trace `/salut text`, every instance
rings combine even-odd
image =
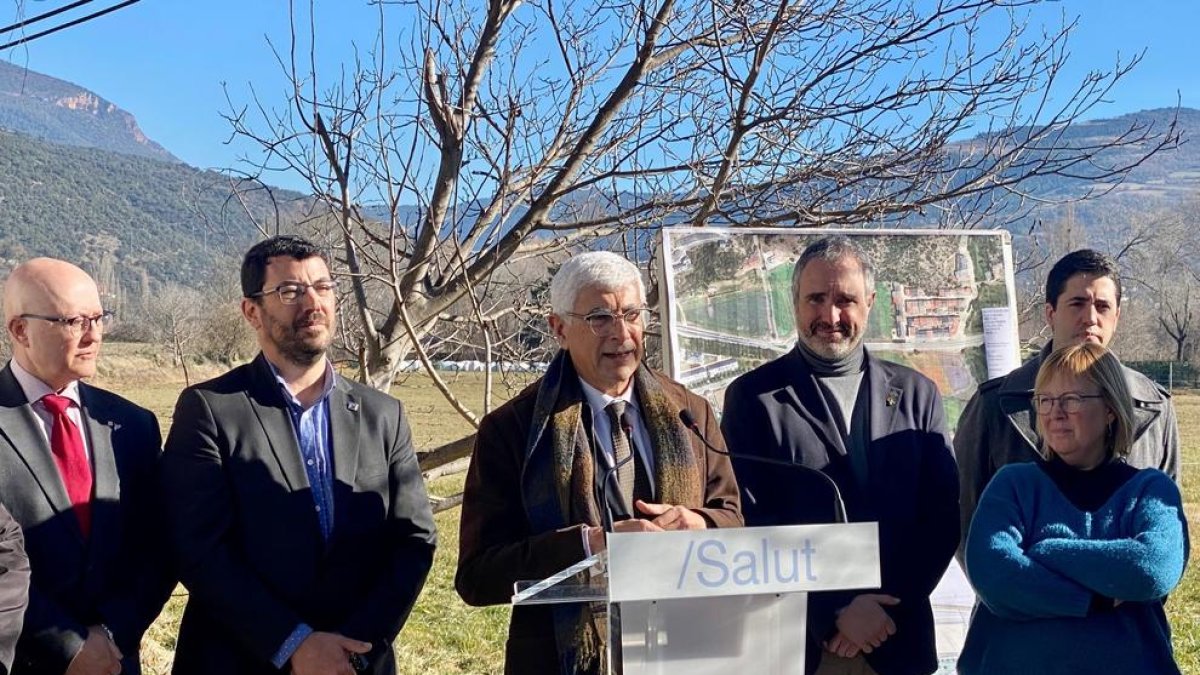
[[[693,581],[707,588],[715,588],[732,585],[741,587],[809,582],[818,581],[815,562],[817,550],[810,539],[794,540],[783,546],[773,544],[769,538],[763,537],[753,548],[735,548],[718,539],[711,539],[689,542],[684,554],[677,583],[679,589]]]

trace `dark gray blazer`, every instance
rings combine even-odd
[[[22,628],[24,614],[27,608],[29,593],[30,570],[28,558],[25,552],[22,532],[19,525],[9,512],[0,503],[0,675],[6,675],[11,671],[16,647]]]
[[[22,527],[32,571],[29,602],[13,668],[14,674],[61,675],[83,644],[89,624],[107,624],[124,656],[123,673],[140,673],[138,648],[142,635],[161,610],[175,583],[165,546],[158,472],[161,438],[155,415],[119,396],[81,382],[79,389],[91,457],[94,483],[91,536],[84,540],[44,434],[9,365],[0,372],[0,499]]]
[[[738,378],[727,388],[721,429],[731,452],[796,462],[825,472],[840,486],[850,522],[879,522],[882,587],[876,591],[899,597],[902,603],[886,610],[897,626],[897,633],[865,658],[879,675],[923,675],[937,670],[933,619],[929,596],[949,564],[958,541],[958,477],[946,432],[941,398],[934,384],[917,371],[867,355],[865,381],[869,409],[868,488],[858,488],[841,434],[802,355],[796,349]],[[734,459],[735,474],[743,492],[743,511],[747,526],[833,522],[831,491],[817,478],[784,468]],[[861,591],[810,594],[807,671],[813,672],[819,663],[821,643],[836,633],[835,613]]]
[[[382,675],[396,672],[392,644],[409,614],[431,566],[435,543],[434,524],[402,406],[396,399],[338,376],[329,401],[334,477],[334,532],[328,544],[324,541],[291,419],[277,381],[261,353],[254,361],[210,381],[186,389],[180,396],[164,454],[163,469],[172,537],[182,580],[191,592],[180,629],[173,672],[177,674],[241,675],[278,673],[269,661],[299,623],[372,643],[368,672]]]

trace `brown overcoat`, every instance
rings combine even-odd
[[[474,607],[510,603],[514,581],[542,579],[585,558],[581,523],[550,531],[532,531],[526,512],[521,485],[530,430],[541,379],[482,419],[466,481],[460,529],[460,553],[455,585],[463,600]],[[549,606],[514,607],[506,649],[505,673],[548,674],[559,672],[554,624]],[[693,435],[689,435],[691,450],[706,482],[701,503],[681,504],[702,514],[710,527],[737,527],[743,525],[737,486],[729,458],[709,450]],[[673,407],[689,410],[711,444],[724,450],[724,443],[715,414],[706,401],[664,375],[652,373]]]

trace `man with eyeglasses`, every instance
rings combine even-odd
[[[863,344],[876,294],[872,260],[850,237],[826,236],[809,243],[793,266],[792,299],[798,338],[793,350],[737,378],[726,390],[722,429],[734,453],[799,464],[826,473],[841,497],[811,474],[735,458],[735,469],[744,493],[746,524],[754,526],[835,522],[841,515],[837,500],[844,500],[844,513],[849,522],[878,522],[881,586],[875,589],[814,593],[808,596],[806,669],[821,675],[925,675],[938,670],[930,596],[951,561],[958,539],[956,474],[945,426],[942,400],[935,383],[911,368],[879,359]]]
[[[477,606],[509,603],[515,581],[542,579],[606,548],[603,524],[612,521],[613,531],[626,532],[734,527],[742,524],[736,485],[728,458],[709,450],[680,420],[684,409],[700,424],[711,444],[723,445],[715,415],[705,400],[643,364],[643,338],[648,312],[641,274],[633,264],[612,252],[579,253],[565,262],[551,280],[549,328],[560,348],[544,376],[481,421],[464,491],[456,588],[466,603]],[[506,650],[505,673],[601,674],[605,638],[604,619],[588,606],[514,607]]]
[[[23,527],[32,573],[29,601],[12,671],[16,674],[138,674],[140,639],[169,596],[175,584],[167,550],[159,543],[164,531],[158,468],[162,440],[154,414],[112,393],[81,381],[94,375],[104,333],[112,314],[103,310],[96,284],[82,269],[63,261],[40,257],[14,268],[4,285],[5,320],[13,358],[0,374],[0,500]]]
[[[434,525],[403,407],[396,399],[336,374],[328,354],[336,320],[336,288],[323,252],[309,241],[285,234],[258,243],[246,253],[241,272],[243,315],[255,332],[262,352],[251,362],[181,393],[163,458],[171,538],[190,597],[182,619],[173,670],[176,675],[265,675],[285,669],[296,675],[392,674],[396,668],[392,645],[410,613],[431,566],[435,545]]]
[[[962,535],[964,542],[969,525],[985,486],[1003,465],[1040,459],[1041,441],[1037,435],[1035,408],[1031,398],[1037,373],[1043,360],[1056,348],[1091,341],[1107,347],[1114,338],[1121,312],[1121,282],[1119,266],[1111,257],[1092,249],[1081,249],[1066,255],[1053,265],[1046,280],[1044,317],[1052,336],[1039,353],[1011,373],[983,383],[961,413],[954,439],[960,482]],[[1126,461],[1134,468],[1159,468],[1178,482],[1180,455],[1176,414],[1168,392],[1139,372],[1124,367],[1127,386],[1133,398],[1135,440]]]

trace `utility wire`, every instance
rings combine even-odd
[[[77,0],[77,1],[59,8],[44,13],[22,21],[0,28],[0,34],[7,33],[12,31],[57,15],[83,5],[93,2],[95,0]]]
[[[139,0],[125,0],[125,1],[105,9],[65,23],[32,35],[28,36],[0,45],[0,51],[29,42],[65,29],[100,17],[141,1]]]

